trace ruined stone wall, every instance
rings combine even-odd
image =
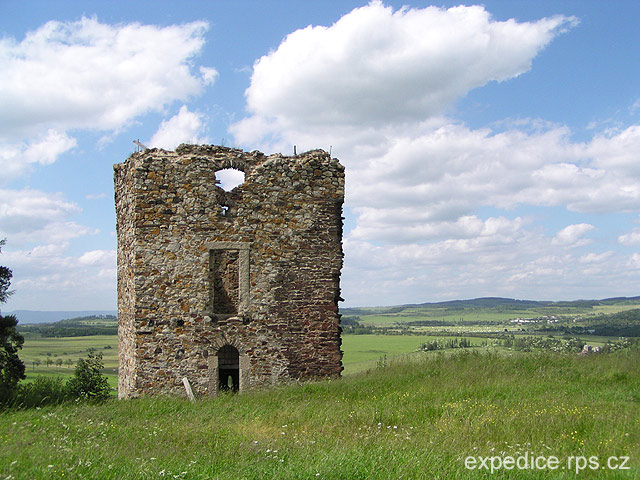
[[[342,206],[344,194],[344,170],[337,160],[318,150],[291,157],[240,151],[223,147],[182,145],[174,152],[153,149],[133,154],[122,164],[114,165],[118,242],[118,280],[120,361],[119,397],[128,397],[162,392],[183,393],[182,378],[187,376],[196,394],[216,394],[218,387],[218,352],[224,345],[232,345],[239,353],[240,389],[290,380],[340,375],[341,369],[340,330],[337,306],[342,255]],[[228,193],[216,185],[216,170],[235,168],[245,172],[245,182]]]
[[[116,184],[121,185],[116,195],[120,197],[116,203],[116,216],[118,220],[117,228],[119,233],[118,244],[118,276],[117,280],[118,292],[119,372],[118,390],[123,392],[133,390],[135,383],[135,344],[136,334],[134,325],[135,313],[134,273],[135,269],[134,244],[134,213],[135,200],[133,186],[132,169],[116,169]]]

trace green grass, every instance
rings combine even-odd
[[[184,479],[447,479],[490,478],[504,479],[609,478],[633,479],[640,477],[640,352],[628,352],[593,356],[540,354],[484,355],[463,351],[448,355],[424,355],[374,371],[337,380],[286,386],[190,402],[175,398],[149,398],[127,401],[112,400],[100,405],[76,404],[0,414],[0,473],[15,479],[68,478],[111,479],[179,478]],[[568,471],[529,471],[470,472],[463,467],[466,456],[517,455],[526,453],[558,457],[564,466],[569,456],[595,456],[604,463],[609,456],[630,456],[630,470],[584,470],[577,475]]]

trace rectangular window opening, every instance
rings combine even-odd
[[[212,314],[231,315],[237,315],[239,310],[240,302],[240,254],[239,250],[227,249],[210,249],[209,267],[210,309]]]

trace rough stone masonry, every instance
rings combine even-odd
[[[118,247],[119,398],[162,393],[184,394],[183,377],[188,379],[196,395],[213,395],[222,390],[240,390],[287,381],[340,376],[342,356],[338,307],[342,261],[342,207],[344,196],[344,167],[326,152],[315,150],[289,157],[278,154],[270,155],[217,146],[182,145],[174,151],[151,149],[132,154],[124,163],[114,165]],[[245,182],[231,191],[222,190],[216,179],[216,172],[230,168],[245,172]]]

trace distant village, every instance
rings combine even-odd
[[[555,316],[541,316],[543,317],[527,318],[516,318],[509,321],[512,324],[522,324],[545,323],[558,323],[558,318]],[[576,321],[574,318],[574,322]]]

